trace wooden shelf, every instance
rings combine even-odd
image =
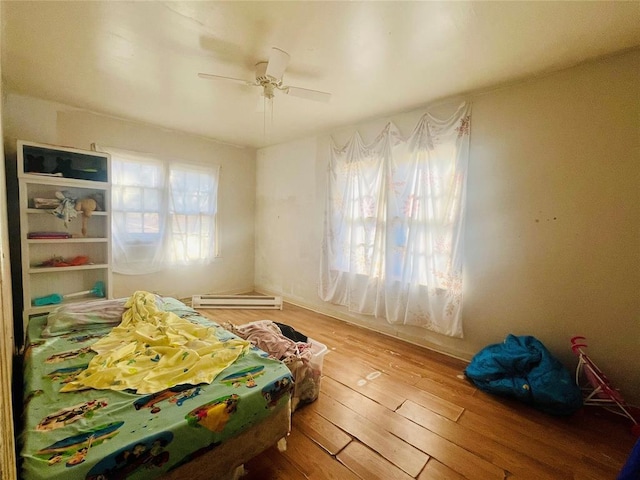
[[[47,214],[52,215],[52,212],[56,209],[45,209],[27,208],[26,211],[27,214]],[[107,212],[103,211],[94,211],[91,216],[107,216],[108,214]],[[78,214],[80,216],[82,215],[79,211]]]
[[[67,271],[93,270],[98,269],[105,269],[110,268],[109,264],[103,263],[97,264],[89,264],[76,266],[54,267],[31,267],[27,273],[33,274],[52,273],[61,273]]]
[[[108,182],[85,180],[62,177],[54,177],[37,175],[26,173],[24,173],[19,176],[24,182],[29,184],[48,185],[63,187],[75,187],[102,190],[106,190],[110,187]]]
[[[27,239],[27,244],[44,244],[67,243],[94,243],[109,242],[109,239],[105,238],[84,237],[80,238],[49,238]]]

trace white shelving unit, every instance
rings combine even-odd
[[[30,316],[45,313],[62,304],[101,298],[92,293],[63,299],[61,304],[35,305],[34,300],[54,294],[65,295],[92,290],[98,285],[103,286],[104,298],[112,298],[111,266],[110,159],[109,154],[23,141],[18,141],[18,180],[19,186],[23,303],[23,325],[25,329]],[[86,235],[82,234],[83,215],[81,211],[65,225],[64,220],[55,215],[55,207],[37,208],[35,199],[55,200],[57,192],[65,192],[65,196],[76,199],[95,198],[99,208],[86,218]],[[78,257],[86,257],[87,261],[80,265],[62,266],[47,266],[48,261],[58,257],[67,263]],[[48,238],[54,234],[68,235],[68,238]]]

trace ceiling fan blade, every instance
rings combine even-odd
[[[331,100],[331,94],[329,93],[313,90],[297,87],[287,87],[282,89],[286,94],[293,96],[307,99],[320,102],[327,103]]]
[[[205,79],[226,80],[245,85],[252,86],[256,84],[254,83],[246,80],[218,75],[208,74],[202,73],[198,73],[198,77]]]
[[[265,74],[279,80],[282,78],[282,77],[288,64],[290,57],[288,53],[276,47],[272,47],[272,51],[271,52]]]

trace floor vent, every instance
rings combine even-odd
[[[278,296],[244,295],[194,295],[192,298],[192,307],[196,309],[198,308],[225,309],[277,309],[282,310],[282,297]]]

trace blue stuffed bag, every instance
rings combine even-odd
[[[550,353],[540,341],[531,336],[517,336],[509,334],[502,344],[489,345],[476,354],[465,371],[466,376],[480,389],[487,392],[516,398],[544,412],[555,415],[571,415],[582,407],[582,394],[573,377],[565,367],[555,358]]]

